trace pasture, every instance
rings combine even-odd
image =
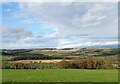
[[[27,50],[9,50],[11,51],[8,50],[9,53],[2,52],[5,54],[3,55],[2,55],[0,59],[2,60],[2,82],[117,82],[118,80],[118,67],[114,65],[118,65],[118,58],[117,54],[118,54],[116,49],[81,49],[79,50],[74,51],[68,50],[57,50],[59,51],[51,50],[32,50],[28,52],[25,51]],[[15,58],[18,60],[13,60],[13,58]],[[73,58],[71,59],[66,59],[68,58]],[[73,60],[71,61],[66,61],[68,60]],[[59,61],[63,60],[62,61],[62,62]]]
[[[45,70],[47,69],[43,70],[24,70],[26,69],[22,70],[23,69],[19,70],[11,69],[6,70],[8,69],[3,69],[2,72],[3,76],[2,74],[2,81],[5,82],[117,82],[118,80],[118,70],[108,70],[110,69],[104,70],[93,70],[77,69],[51,69]]]

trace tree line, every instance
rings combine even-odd
[[[89,58],[86,58],[82,59],[75,59],[70,61],[62,60],[61,62],[55,63],[41,63],[43,62],[37,63],[38,62],[32,63],[33,62],[29,63],[21,63],[11,62],[13,63],[6,62],[5,64],[5,61],[2,65],[2,69],[118,69],[119,67],[113,65],[113,63],[106,61],[102,59]]]

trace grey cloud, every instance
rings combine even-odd
[[[26,37],[31,37],[32,36],[32,32],[29,30],[22,28],[18,28],[20,27],[13,28],[3,27],[2,29],[2,33],[3,43],[6,42],[16,42],[20,40],[21,39],[28,38]]]
[[[40,36],[38,35],[39,36],[34,36],[32,32],[33,31],[28,30],[28,29],[16,27],[17,28],[3,27],[2,30],[2,44],[3,42],[2,47],[4,48],[11,49],[15,48],[13,49],[20,48],[35,48],[39,47],[37,48],[44,47],[53,47],[53,46],[55,47],[58,42],[56,37],[55,37],[53,32],[53,35],[52,33],[50,37],[45,35]]]

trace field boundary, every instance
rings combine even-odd
[[[3,82],[0,84],[119,84],[119,82]]]

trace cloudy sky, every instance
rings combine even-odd
[[[117,45],[118,41],[117,42],[118,34],[118,7],[117,2],[66,2],[9,2],[5,2],[1,4],[2,6],[2,47],[7,49],[30,48],[52,48],[50,47],[59,48],[72,48],[70,47],[79,48],[83,47],[100,46],[106,46]]]

